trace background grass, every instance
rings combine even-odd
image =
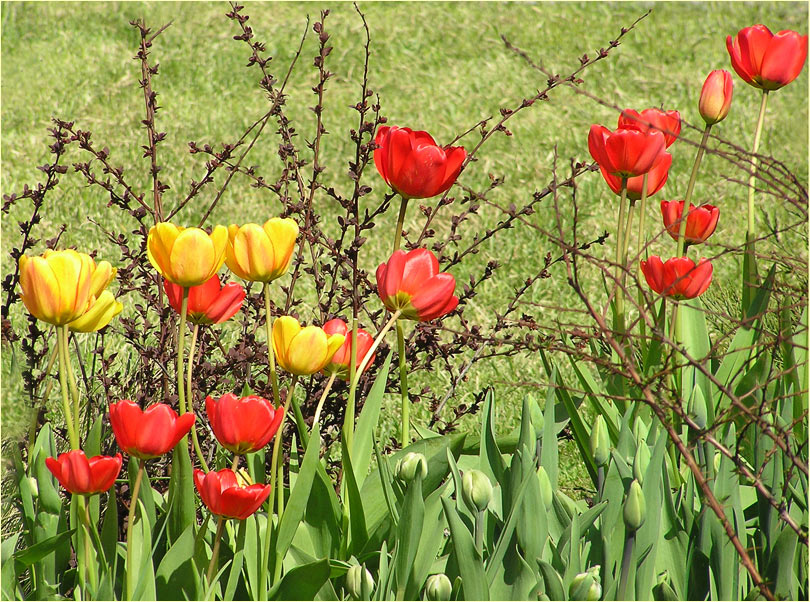
[[[652,105],[679,110],[687,121],[698,124],[697,99],[706,73],[715,68],[730,68],[724,37],[754,23],[807,32],[807,3],[436,3],[362,3],[373,38],[369,80],[390,123],[428,130],[442,143],[505,106],[511,108],[546,84],[543,78],[506,49],[498,36],[502,33],[549,69],[564,75],[575,69],[582,54],[593,54],[649,8],[653,10],[611,55],[584,73],[584,89],[617,105],[642,109]],[[15,3],[2,4],[2,194],[7,194],[39,180],[36,167],[49,159],[47,129],[51,115],[76,122],[77,127],[92,131],[97,146],[109,146],[114,164],[125,165],[130,182],[142,191],[149,188],[146,160],[141,158],[143,103],[135,54],[139,36],[129,21],[142,16],[154,28],[173,19],[174,23],[154,44],[152,60],[161,64],[153,85],[159,96],[158,129],[169,133],[158,154],[163,180],[171,186],[163,204],[170,207],[204,169],[199,156],[188,155],[187,142],[212,143],[234,141],[267,107],[257,86],[258,70],[244,68],[249,54],[245,45],[232,39],[238,28],[225,17],[227,3]],[[563,87],[507,123],[514,136],[494,136],[460,180],[475,189],[485,188],[490,173],[506,180],[489,198],[502,205],[526,202],[550,181],[554,147],[562,163],[590,160],[586,140],[592,122],[615,126],[617,113]],[[363,56],[362,23],[349,3],[246,3],[251,25],[273,59],[271,71],[282,77],[303,33],[306,16],[330,8],[327,26],[334,49],[326,64],[336,75],[327,85],[323,155],[325,182],[347,190],[347,162],[353,155],[347,131],[357,122],[351,106],[357,101]],[[481,253],[454,272],[460,282],[495,258],[504,265],[464,312],[470,321],[491,325],[513,289],[539,268],[541,258],[554,247],[534,230],[521,225],[483,246]],[[81,177],[67,173],[49,199],[37,235],[48,239],[63,222],[69,225],[62,244],[94,249],[114,263],[118,255],[88,218],[126,230],[121,213],[105,209],[107,199],[98,190],[86,188]],[[760,152],[775,154],[807,185],[807,69],[794,83],[771,96]],[[488,384],[497,390],[499,430],[506,432],[515,425],[522,395],[546,383],[537,357],[518,357],[477,365],[457,398],[459,403]],[[706,157],[695,191],[695,200],[719,205],[723,213],[715,239],[730,243],[743,240],[745,188],[726,180],[735,170],[715,156]],[[262,221],[280,209],[272,193],[253,189],[238,176],[211,217],[211,223]],[[312,91],[317,38],[310,33],[288,89],[287,113],[303,139],[313,130]],[[580,178],[580,228],[583,237],[614,229],[617,202],[597,173]],[[760,95],[735,77],[735,96],[730,115],[714,132],[750,149]],[[20,436],[29,417],[14,354],[3,349],[3,438]],[[694,155],[694,146],[676,142],[668,185],[649,207],[648,224],[658,229],[657,199],[683,197]],[[550,279],[536,283],[525,300],[570,307],[578,305],[559,268]],[[278,176],[277,141],[270,132],[263,136],[248,159],[269,180]],[[16,224],[31,211],[21,202],[2,220],[3,273],[11,269],[7,252],[18,243]],[[362,260],[370,270],[385,257],[395,217],[393,210],[378,222],[384,235],[367,245]],[[502,213],[487,205],[465,226],[468,237],[500,221]],[[718,292],[726,281],[736,288],[740,265],[729,257],[715,268]],[[215,191],[211,188],[177,218],[180,223],[196,223]],[[540,205],[533,222],[550,230],[555,214],[550,203]],[[337,230],[329,200],[315,196],[327,230]],[[435,373],[417,378],[414,387],[427,382],[441,392],[450,381],[446,375]],[[579,480],[577,451],[563,449],[571,484]],[[375,173],[368,173],[371,203],[387,191]],[[422,228],[419,214],[411,210],[406,229]],[[435,223],[440,237],[449,227],[448,212]],[[658,253],[671,254],[668,242],[660,240]],[[696,141],[700,134],[685,129],[684,136]],[[73,149],[68,161],[85,160]],[[397,418],[391,411],[386,429]],[[594,272],[592,285],[602,288]],[[806,258],[804,245],[795,252]]]

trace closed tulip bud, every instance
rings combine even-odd
[[[481,513],[488,507],[492,498],[493,490],[491,483],[486,474],[478,470],[474,469],[465,472],[462,479],[462,497],[464,501],[471,510],[476,510]]]
[[[346,584],[349,592],[356,600],[369,600],[375,584],[373,577],[370,572],[366,569],[364,565],[354,565],[349,568],[346,577]]]
[[[630,532],[636,532],[643,524],[646,517],[646,504],[643,492],[638,481],[634,479],[631,484],[624,504],[623,513],[623,517],[625,525]]]
[[[297,223],[293,219],[276,217],[268,220],[262,226],[252,223],[239,226],[233,224],[229,225],[225,260],[229,269],[243,280],[267,283],[278,278],[287,272],[293,253],[299,230]]]
[[[548,511],[552,506],[553,500],[553,492],[551,483],[548,475],[544,467],[539,466],[537,472],[538,479],[541,493],[541,498],[545,507]]]
[[[590,440],[590,450],[595,462],[597,466],[604,466],[608,462],[610,455],[610,443],[605,422],[603,416],[597,416],[591,431]]]
[[[189,287],[202,285],[218,272],[225,259],[225,251],[228,239],[228,231],[223,225],[217,225],[210,234],[199,228],[193,227],[187,228],[179,227],[167,222],[160,222],[150,229],[147,242],[147,255],[150,262],[165,279],[184,287]]]
[[[440,573],[429,576],[426,582],[425,591],[426,598],[431,601],[442,601],[442,602],[450,600],[452,592],[452,585],[448,577],[444,573]]]
[[[633,473],[634,477],[638,482],[643,484],[643,478],[649,464],[651,456],[647,445],[643,441],[639,441],[633,461]]]
[[[423,479],[427,476],[428,470],[427,460],[423,454],[419,453],[410,452],[398,461],[395,469],[395,473],[399,479],[405,482],[409,482],[416,478]]]
[[[581,601],[596,601],[600,599],[602,595],[602,589],[599,577],[600,566],[596,565],[585,572],[577,574],[573,579],[569,588],[569,599]]]
[[[702,394],[698,391],[696,391],[693,397],[689,414],[690,417],[700,429],[704,429],[706,427],[708,420],[707,409],[705,401]]]
[[[712,125],[721,121],[727,116],[732,101],[733,91],[733,80],[731,74],[725,70],[714,70],[707,77],[702,88],[699,101],[699,112],[707,125]]]
[[[31,491],[31,493],[34,498],[38,497],[39,494],[38,489],[38,483],[35,477],[31,476],[32,477],[28,477],[29,484]]]
[[[279,365],[288,372],[295,375],[302,376],[313,374],[322,370],[327,366],[335,354],[345,341],[344,335],[338,334],[328,335],[322,328],[315,326],[302,327],[295,318],[288,316],[282,316],[274,321],[272,330],[273,334],[273,347]]]
[[[92,332],[97,331],[107,326],[113,318],[122,311],[123,305],[115,299],[111,292],[107,291],[103,291],[98,298],[92,298],[87,310],[79,317],[69,323],[69,327],[72,331],[79,332]]]
[[[654,599],[659,600],[679,600],[680,598],[671,586],[669,582],[669,577],[667,572],[665,571],[661,577],[660,581],[653,588]]]

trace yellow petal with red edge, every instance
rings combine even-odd
[[[23,255],[20,259],[20,286],[22,290],[21,298],[28,311],[37,318],[55,324],[59,310],[59,284],[53,271],[44,258],[40,257],[28,258]]]
[[[173,224],[166,222],[161,222],[151,228],[148,235],[147,246],[147,255],[150,262],[163,276],[171,281],[174,281],[171,266],[171,251],[177,238],[182,230]]]
[[[287,361],[289,348],[294,338],[301,330],[301,326],[295,318],[288,316],[283,316],[274,320],[273,327],[273,345],[276,356],[279,363],[285,370],[290,371],[289,366],[289,362]]]
[[[225,255],[228,244],[228,231],[226,227],[222,225],[216,225],[209,236],[214,249],[214,256],[215,260],[206,279],[206,281],[219,271],[223,264],[225,259]]]
[[[293,219],[276,217],[269,220],[264,224],[263,228],[273,247],[274,253],[274,258],[273,279],[280,277],[287,271],[295,246],[295,242],[299,232],[298,224]]]
[[[234,252],[234,241],[240,230],[239,226],[232,224],[228,228],[228,240],[226,248],[225,262],[227,266],[236,276],[245,280],[249,280],[249,275],[247,270],[247,266],[243,267],[239,262]]]
[[[245,252],[250,266],[249,271],[253,280],[265,282],[270,281],[275,265],[275,256],[272,243],[262,228],[256,224],[246,224],[240,233]]]
[[[110,291],[103,291],[101,295],[92,301],[88,309],[83,315],[69,323],[70,330],[81,332],[91,332],[99,330],[108,325],[112,318],[122,311],[123,306],[120,302],[116,301],[113,295]]]
[[[74,319],[84,311],[89,295],[89,266],[84,265],[81,257],[74,251],[67,250],[49,254],[45,260],[50,268],[58,283],[58,294],[55,304],[55,323],[64,324]],[[77,298],[80,293],[80,288],[83,288],[84,294],[82,299]],[[83,272],[86,277],[86,283],[80,282]]]
[[[287,358],[290,370],[293,374],[304,375],[312,374],[320,370],[327,362],[327,335],[321,328],[314,326],[307,326],[296,335],[290,346]]]
[[[216,261],[214,246],[211,239],[206,232],[198,228],[186,228],[179,235],[175,241],[170,254],[170,262],[173,275],[173,281],[177,284],[188,287],[201,285],[208,279],[211,267]]]

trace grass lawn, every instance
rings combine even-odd
[[[441,144],[504,107],[513,107],[545,85],[545,78],[504,47],[501,33],[554,73],[570,74],[584,53],[592,55],[648,9],[653,10],[609,57],[585,71],[583,89],[621,107],[678,109],[687,122],[698,124],[697,101],[704,78],[711,69],[731,69],[724,38],[753,23],[807,32],[806,3],[435,3],[361,3],[373,37],[369,80],[390,123],[429,130]],[[142,16],[154,28],[173,20],[151,50],[161,69],[153,84],[159,95],[158,129],[168,134],[158,151],[163,180],[171,186],[163,201],[170,207],[204,169],[200,157],[188,154],[188,140],[213,144],[234,140],[266,110],[267,103],[257,86],[257,70],[244,68],[249,54],[246,45],[231,39],[239,30],[224,15],[228,3],[15,3],[2,4],[2,194],[17,192],[39,180],[37,167],[49,159],[47,129],[51,115],[76,122],[77,127],[92,131],[97,146],[109,146],[113,164],[125,166],[131,181],[142,191],[151,187],[140,147],[145,141],[139,62],[133,60],[140,37],[128,21]],[[503,206],[523,203],[550,182],[554,147],[565,167],[569,157],[588,162],[587,133],[592,122],[615,127],[617,112],[563,87],[507,122],[513,137],[495,135],[459,181],[479,191],[488,186],[489,174],[506,179],[488,198]],[[245,10],[258,39],[266,42],[274,75],[283,78],[309,16],[329,7],[327,26],[334,47],[326,66],[337,75],[327,83],[323,156],[325,182],[345,191],[351,183],[346,174],[353,149],[347,131],[357,123],[354,110],[363,64],[363,28],[350,3],[247,3]],[[492,258],[504,265],[464,312],[468,320],[490,326],[512,290],[539,269],[543,255],[556,249],[533,228],[520,226],[499,236],[455,272],[461,282]],[[94,250],[114,263],[119,255],[89,218],[126,230],[122,214],[104,208],[108,199],[97,189],[87,189],[81,176],[69,172],[49,200],[36,236],[49,239],[62,223],[69,224],[62,243]],[[783,161],[806,187],[808,146],[807,69],[793,84],[771,95],[760,150]],[[490,384],[497,390],[499,431],[513,429],[524,393],[544,396],[545,374],[537,357],[517,357],[476,366],[458,396],[457,403]],[[741,178],[730,164],[710,154],[704,161],[693,198],[720,206],[722,214],[715,240],[734,245],[743,241],[746,189],[726,178]],[[287,114],[304,141],[313,129],[316,37],[310,32],[288,89]],[[270,191],[257,192],[246,179],[236,177],[208,223],[261,222],[280,210]],[[614,229],[618,204],[598,173],[579,179],[580,227],[583,237]],[[729,117],[713,131],[745,148],[751,148],[760,95],[735,76],[735,96]],[[22,395],[16,356],[3,349],[3,438],[19,437],[28,421],[29,403]],[[648,224],[659,229],[658,200],[683,197],[694,157],[694,147],[682,141],[670,149],[674,157],[668,184],[649,206]],[[570,308],[578,304],[560,268],[532,288],[526,300]],[[269,127],[247,160],[270,180],[278,176],[277,140]],[[377,222],[383,234],[364,248],[363,262],[369,270],[385,258],[396,217],[394,209]],[[18,241],[17,222],[31,213],[28,204],[20,203],[2,220],[3,273],[12,269],[7,253]],[[469,238],[504,218],[496,208],[484,205],[463,233]],[[740,264],[729,256],[715,266],[716,295],[723,291],[722,281],[737,283]],[[197,223],[214,191],[180,213],[178,223]],[[562,450],[572,486],[582,477],[576,448]],[[450,380],[443,374],[416,377],[413,389],[427,382],[441,392]],[[530,219],[550,230],[555,211],[547,202]],[[336,230],[329,199],[315,197],[328,231]],[[372,201],[387,191],[380,178],[370,171],[365,182],[373,186]],[[421,215],[411,210],[405,229],[421,228]],[[449,218],[435,222],[439,238],[450,229]],[[671,254],[669,242],[661,239],[655,253]],[[699,132],[684,127],[684,138],[699,141]],[[384,428],[393,428],[398,412],[392,411]],[[557,315],[546,310],[540,314],[549,325]],[[67,161],[86,160],[74,149]],[[602,287],[594,271],[593,290]],[[19,324],[21,305],[11,319]],[[462,143],[478,142],[474,133]],[[796,250],[806,259],[806,245]]]

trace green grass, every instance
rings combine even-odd
[[[557,74],[570,73],[583,53],[593,54],[649,8],[654,9],[609,57],[584,72],[584,89],[619,106],[675,108],[690,122],[698,123],[697,100],[705,75],[714,68],[730,68],[724,37],[759,21],[774,29],[807,30],[807,5],[799,3],[563,3],[362,3],[373,38],[369,83],[378,94],[389,123],[429,130],[441,142],[545,87],[545,79],[505,48],[498,35],[503,34]],[[4,3],[2,7],[2,193],[7,194],[37,181],[41,173],[34,168],[48,160],[46,128],[52,115],[75,121],[78,127],[92,131],[95,143],[110,148],[113,163],[124,165],[131,182],[141,191],[149,188],[146,160],[141,158],[143,102],[135,53],[139,37],[128,21],[142,16],[154,27],[175,21],[153,46],[152,60],[160,63],[158,128],[169,133],[159,152],[163,180],[171,186],[163,202],[170,206],[202,172],[202,161],[187,152],[186,142],[213,143],[235,140],[268,106],[256,85],[259,71],[245,69],[247,46],[232,39],[238,28],[224,17],[227,3],[123,3]],[[498,135],[486,144],[460,181],[483,190],[491,173],[506,180],[489,198],[502,206],[523,203],[550,181],[554,146],[564,167],[569,157],[588,162],[587,133],[592,122],[615,127],[616,112],[562,87],[508,122],[512,137]],[[283,77],[303,31],[306,15],[330,8],[327,26],[334,48],[327,65],[336,75],[327,85],[323,155],[326,182],[347,191],[347,162],[353,154],[347,131],[357,123],[350,105],[357,101],[362,63],[363,29],[350,3],[247,3],[251,27],[273,57],[272,73]],[[463,282],[490,258],[504,265],[464,312],[468,320],[490,326],[512,290],[533,273],[552,244],[532,228],[520,226],[497,237],[454,273]],[[106,197],[74,174],[66,174],[49,200],[38,233],[45,240],[64,222],[69,225],[62,244],[94,249],[114,262],[119,256],[88,217],[121,229],[128,228],[120,213],[105,209]],[[760,152],[773,153],[793,171],[804,186],[807,182],[807,69],[794,83],[771,96]],[[515,425],[522,395],[529,391],[544,396],[545,375],[537,357],[519,357],[477,365],[459,394],[458,403],[488,384],[497,388],[499,429],[505,433]],[[722,216],[715,239],[732,245],[743,240],[745,188],[723,178],[736,175],[732,167],[715,156],[706,157],[693,198],[721,206]],[[313,129],[315,35],[310,33],[289,87],[288,115],[298,130],[300,147]],[[246,179],[236,177],[210,222],[262,221],[280,209],[271,192],[253,190]],[[580,232],[583,237],[614,229],[617,202],[597,173],[579,179]],[[735,76],[735,96],[729,117],[713,131],[749,149],[760,96]],[[14,356],[3,350],[3,436],[19,436],[28,420]],[[694,155],[694,146],[677,142],[668,184],[649,209],[648,224],[658,229],[657,200],[683,197]],[[538,281],[525,300],[570,308],[579,306],[559,266],[551,279]],[[269,180],[280,173],[276,140],[270,131],[259,141],[248,160]],[[380,237],[364,247],[363,265],[370,270],[386,256],[395,210],[378,221]],[[2,222],[3,273],[11,269],[6,252],[18,243],[16,224],[30,209],[22,202]],[[479,216],[466,223],[466,237],[490,227],[503,217],[497,209],[483,205]],[[740,265],[732,257],[716,266],[716,280],[736,287]],[[196,223],[213,194],[210,189],[177,218],[182,223]],[[437,373],[415,377],[413,387],[429,382],[434,390],[443,391],[450,377]],[[333,205],[319,194],[315,201],[328,231],[334,231]],[[555,213],[549,201],[530,220],[550,230]],[[563,453],[573,484],[581,472],[574,446]],[[377,201],[386,189],[373,172],[367,182],[375,187],[369,202]],[[405,225],[411,231],[421,226],[420,216],[412,210]],[[436,222],[439,237],[449,229],[447,214]],[[601,289],[596,271],[589,275],[594,295]],[[658,240],[661,255],[672,253],[668,241]],[[546,311],[540,314],[548,324],[558,314]],[[391,411],[385,428],[392,428],[397,412]],[[425,408],[416,408],[415,419],[425,418]],[[697,141],[698,133],[685,130],[685,137]],[[74,150],[68,161],[85,160]]]

